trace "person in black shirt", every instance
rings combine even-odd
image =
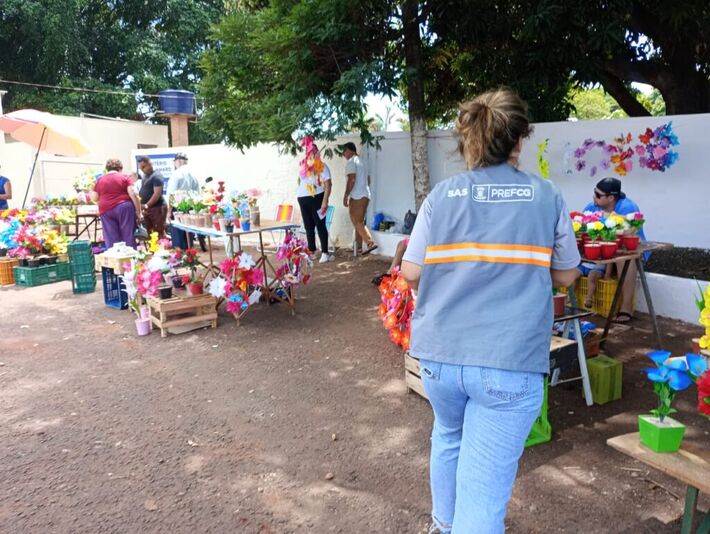
[[[160,238],[165,238],[165,224],[166,220],[165,207],[165,202],[163,196],[163,178],[162,174],[154,170],[150,158],[143,156],[138,159],[139,169],[143,172],[144,176],[139,194],[142,207],[143,218],[144,224],[148,233],[157,232]]]

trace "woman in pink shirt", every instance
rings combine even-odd
[[[98,201],[100,215],[102,223],[103,235],[106,246],[110,248],[117,242],[124,242],[129,246],[136,247],[136,242],[134,236],[134,232],[140,217],[140,205],[130,177],[121,173],[123,168],[120,159],[109,159],[106,164],[106,173],[97,180],[91,195],[92,200]]]

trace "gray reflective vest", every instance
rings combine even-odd
[[[415,311],[412,322],[411,353],[416,357],[439,362],[533,372],[549,372],[549,343],[553,319],[550,269],[557,222],[565,203],[553,183],[504,165],[479,169],[455,176],[437,185],[428,197],[431,208],[431,222]]]

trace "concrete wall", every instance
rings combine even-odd
[[[696,115],[536,124],[533,136],[525,142],[521,156],[521,169],[537,173],[537,144],[548,137],[549,141],[546,157],[550,164],[550,177],[560,188],[570,209],[582,209],[591,199],[593,186],[603,176],[618,176],[608,171],[590,177],[587,169],[580,173],[575,170],[572,152],[588,138],[610,141],[621,133],[631,133],[635,138],[648,127],[653,128],[672,120],[674,130],[680,140],[678,161],[663,173],[641,169],[637,162],[627,176],[621,177],[623,188],[646,215],[648,239],[672,242],[679,246],[710,247],[710,233],[702,220],[708,217],[707,200],[710,196],[710,179],[706,157],[710,152],[710,138],[703,134],[710,121],[710,114]],[[296,178],[299,158],[279,152],[278,148],[270,145],[261,145],[242,152],[219,145],[204,145],[158,150],[133,151],[133,155],[142,154],[163,154],[169,158],[177,150],[188,153],[195,174],[201,179],[210,176],[225,180],[230,189],[258,187],[266,194],[260,202],[262,213],[269,217],[281,202],[295,203]],[[409,134],[405,132],[391,132],[382,135],[381,150],[363,149],[362,154],[368,162],[373,182],[369,220],[376,212],[382,212],[401,222],[407,210],[414,210],[414,197]],[[430,131],[428,138],[430,174],[432,185],[464,170],[464,165],[456,150],[456,141],[452,131]],[[352,243],[352,229],[342,201],[344,186],[344,160],[337,157],[326,161],[331,170],[334,186],[332,203],[336,208],[331,234],[340,246]],[[338,144],[350,140],[359,144],[357,138],[348,136],[338,139]]]
[[[90,149],[89,153],[79,158],[70,158],[40,153],[28,197],[48,194],[53,195],[68,194],[72,192],[72,181],[75,176],[86,170],[103,168],[106,160],[111,157],[121,159],[127,168],[132,168],[130,162],[131,152],[141,145],[168,146],[168,126],[145,124],[141,122],[64,116],[60,119],[70,128],[82,136]],[[35,151],[23,143],[1,139],[0,144],[0,172],[11,179],[13,188],[13,198],[10,202],[11,207],[20,207],[26,189]]]

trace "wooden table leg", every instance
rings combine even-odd
[[[624,280],[625,282],[631,259],[625,261],[621,272],[608,316],[606,319],[601,341],[599,346],[603,347],[606,341],[608,332],[619,307],[623,290]]]
[[[663,346],[657,319],[653,305],[652,300],[648,286],[643,263],[640,257],[635,260],[639,274],[644,295],[649,313],[651,317],[657,344],[656,348],[660,350]]]

